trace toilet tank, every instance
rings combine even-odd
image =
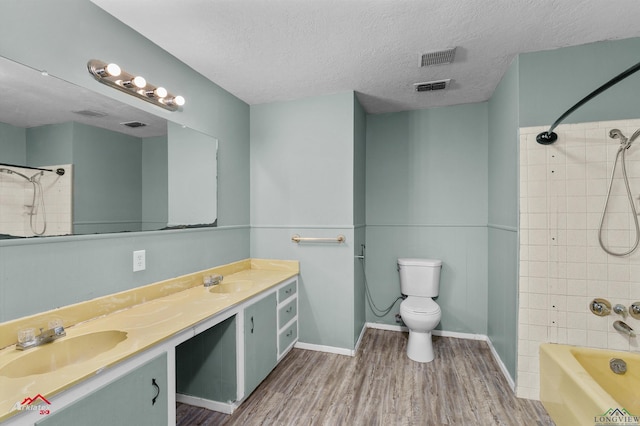
[[[433,259],[400,258],[397,263],[400,279],[401,293],[408,296],[429,297],[436,297],[439,293],[439,284],[442,261]]]

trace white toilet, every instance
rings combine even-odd
[[[397,260],[400,279],[401,293],[408,297],[400,304],[400,314],[409,331],[407,354],[410,359],[419,362],[431,362],[434,358],[434,354],[431,333],[441,320],[441,309],[432,298],[438,296],[440,275],[442,264],[442,260],[407,258],[402,258]]]

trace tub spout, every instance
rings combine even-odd
[[[628,335],[630,337],[636,337],[635,331],[628,325],[624,322],[618,320],[613,323],[613,326],[616,330]]]

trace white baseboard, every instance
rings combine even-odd
[[[516,392],[516,387],[515,383],[513,379],[510,375],[507,369],[502,360],[499,356],[492,343],[490,339],[487,336],[486,340],[488,344],[494,359],[498,365],[503,375],[507,381],[514,393]]]
[[[220,402],[192,396],[183,394],[176,394],[176,402],[179,402],[198,407],[227,414],[232,414],[239,405],[237,402],[232,402],[224,403]]]
[[[293,346],[296,348],[315,351],[330,353],[342,355],[355,356],[355,349],[351,350],[346,348],[342,348],[330,346],[313,344],[298,342]]]
[[[378,329],[391,331],[395,331],[408,332],[408,328],[405,326],[395,325],[376,323],[366,323],[366,328]]]
[[[354,356],[357,351],[359,347],[363,337],[365,333],[367,328],[367,324],[365,323],[362,328],[360,334],[358,338],[353,352],[354,352]]]
[[[450,331],[440,330],[434,330],[431,334],[438,336],[456,338],[471,340],[477,340],[486,341],[489,339],[486,335],[467,333],[454,332]]]

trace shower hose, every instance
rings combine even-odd
[[[636,210],[630,188],[626,168],[626,160],[625,156],[627,151],[633,142],[640,134],[640,128],[628,140],[617,128],[610,131],[609,136],[613,138],[621,138],[621,143],[616,155],[605,202],[601,218],[598,234],[599,243],[602,249],[607,253],[614,256],[622,257],[630,254],[636,250],[640,242],[640,227]],[[615,174],[618,162],[621,157],[621,166],[622,174],[633,219],[635,227],[635,241],[633,245],[629,250],[622,252],[615,252],[607,247],[603,241],[603,233],[604,223],[609,203]]]

